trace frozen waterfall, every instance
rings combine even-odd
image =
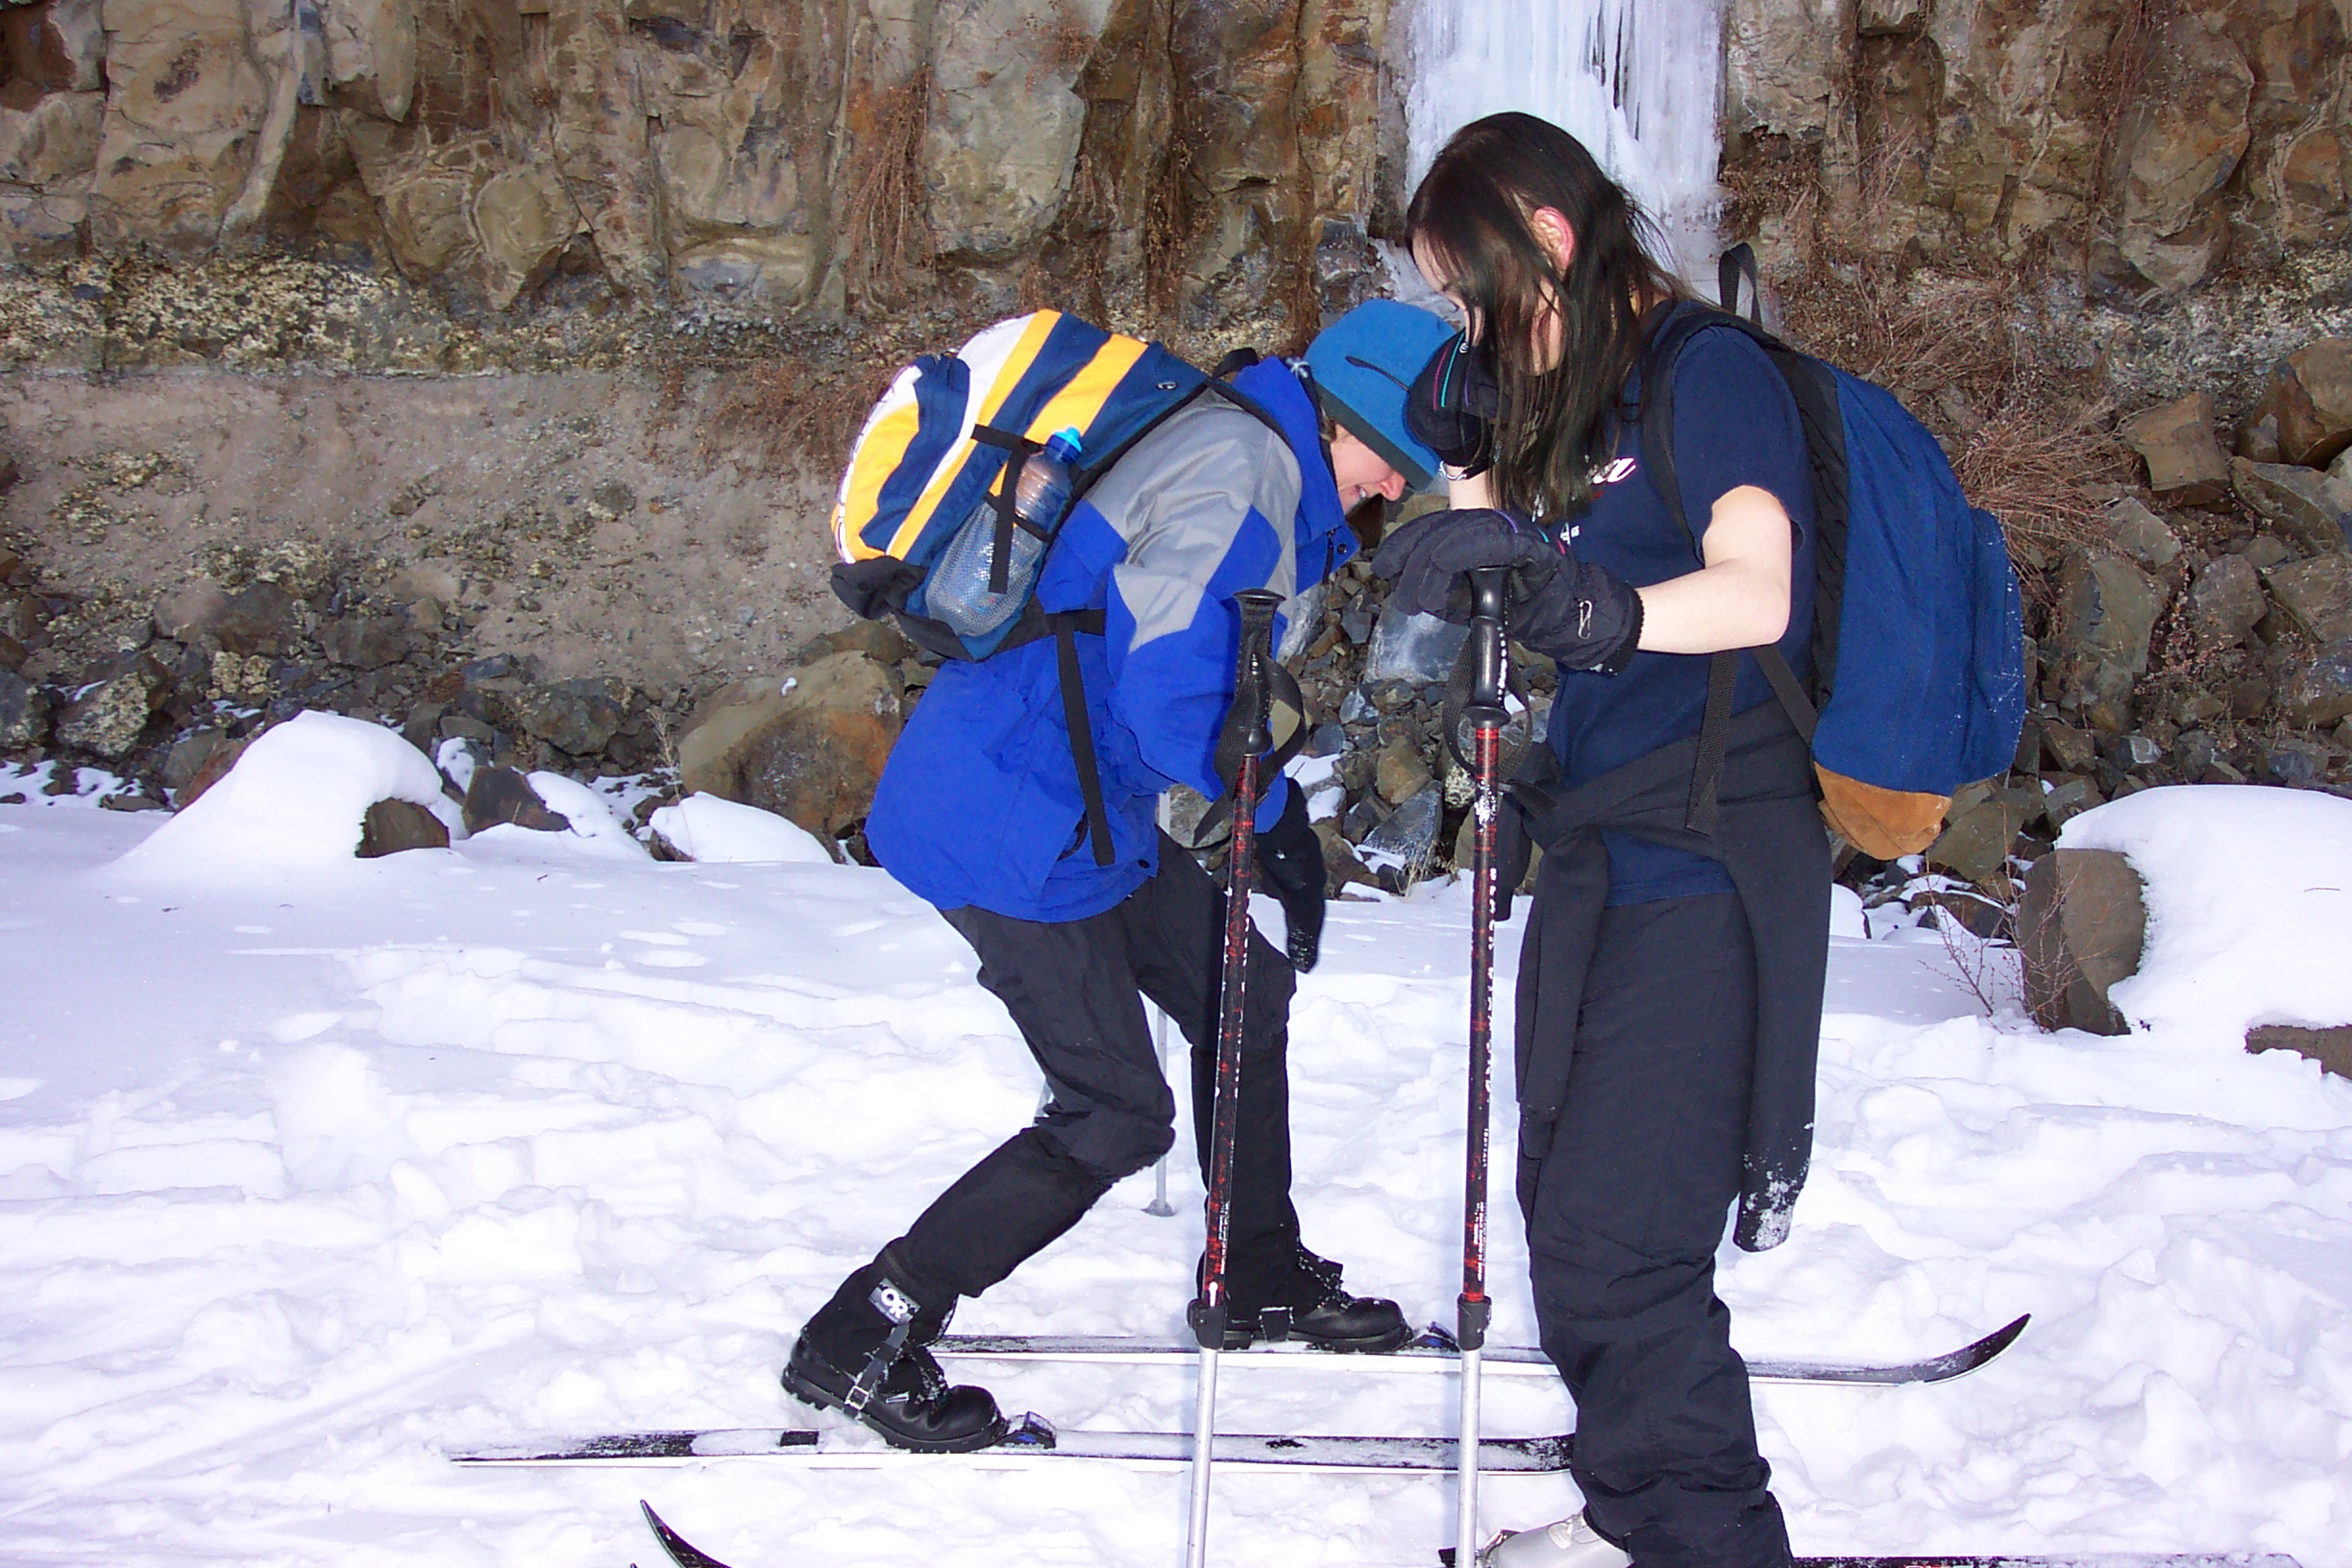
[[[1412,0],[1409,36],[1412,79],[1407,105],[1411,180],[1415,183],[1447,137],[1461,125],[1489,113],[1514,109],[1537,114],[1565,128],[1585,144],[1605,169],[1629,187],[1665,231],[1684,276],[1709,281],[1717,205],[1718,124],[1722,57],[1721,0]]]

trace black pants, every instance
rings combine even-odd
[[[1196,1141],[1204,1170],[1208,1162],[1223,940],[1224,889],[1164,834],[1158,874],[1118,905],[1099,915],[1064,923],[1021,920],[968,907],[943,912],[981,958],[979,982],[1004,1003],[1044,1074],[1052,1096],[1036,1122],[985,1159],[923,1213],[894,1250],[919,1289],[976,1296],[1073,1225],[1112,1183],[1152,1165],[1173,1142],[1174,1098],[1159,1066],[1142,1004],[1146,995],[1168,1015],[1191,1045]],[[1288,961],[1254,931],[1249,948],[1228,1282],[1237,1311],[1312,1303],[1295,1299],[1306,1284],[1297,1267],[1298,1220],[1291,1203],[1286,1026],[1295,979]]]
[[[1536,1154],[1526,1210],[1541,1344],[1566,1381],[1579,1408],[1573,1476],[1585,1496],[1590,1523],[1631,1552],[1638,1568],[1786,1568],[1790,1546],[1756,1442],[1745,1363],[1729,1344],[1729,1313],[1713,1292],[1714,1259],[1739,1182],[1754,1038],[1755,984],[1752,937],[1736,895],[1723,893],[1606,909],[1580,998],[1541,995],[1546,930],[1540,883],[1523,963],[1521,1005],[1522,1050],[1573,1048],[1567,1095],[1548,1147]]]

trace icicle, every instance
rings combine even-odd
[[[1413,77],[1408,102],[1410,172],[1415,183],[1448,136],[1462,124],[1489,113],[1514,109],[1541,115],[1579,136],[1607,172],[1627,185],[1665,232],[1683,274],[1709,285],[1719,195],[1716,183],[1721,69],[1721,0],[1414,0],[1409,32]]]

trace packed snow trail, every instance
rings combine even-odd
[[[723,1559],[822,1564],[1164,1564],[1182,1549],[1184,1478],[1086,1462],[1022,1475],[927,1463],[869,1474],[473,1472],[444,1451],[527,1433],[808,1424],[774,1385],[788,1335],[841,1277],[1036,1106],[1038,1076],[958,938],[881,872],[824,865],[657,864],[605,839],[498,829],[444,850],[285,871],[117,862],[158,821],[41,802],[0,814],[0,1557],[12,1564],[598,1564],[646,1559],[643,1491]],[[2183,1023],[2111,1041],[1982,1017],[1932,935],[1899,930],[1834,951],[1816,1166],[1787,1246],[1723,1262],[1741,1345],[1758,1356],[1897,1359],[2032,1311],[2028,1335],[1984,1371],[1943,1388],[1760,1388],[1761,1437],[1801,1552],[2283,1550],[2312,1568],[2352,1565],[2352,1087]],[[1339,905],[1293,1016],[1297,1168],[1308,1239],[1420,1321],[1449,1317],[1458,1266],[1466,901],[1456,887]],[[1119,1186],[1077,1231],[958,1318],[960,1332],[1177,1335],[1199,1238],[1196,1185],[1179,1158],[1177,1219],[1148,1217],[1149,1173]],[[1453,1528],[1444,1480],[1258,1476],[1220,1477],[1213,1561],[1424,1565]],[[1269,1368],[1225,1391],[1233,1430],[1451,1434],[1448,1379],[1293,1377]],[[1001,1400],[1076,1429],[1179,1429],[1189,1408],[1189,1369],[991,1365]],[[1485,1430],[1535,1435],[1574,1424],[1564,1394],[1541,1379],[1493,1380]],[[1482,1506],[1496,1526],[1540,1524],[1574,1506],[1563,1478],[1496,1477]],[[1496,1339],[1533,1339],[1517,1227],[1495,1225]],[[1497,933],[1507,976],[1524,917]]]

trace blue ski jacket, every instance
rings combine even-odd
[[[1052,922],[1082,919],[1113,907],[1158,870],[1157,797],[1175,782],[1216,797],[1213,753],[1231,701],[1240,625],[1234,594],[1262,586],[1289,597],[1321,581],[1356,552],[1321,437],[1317,404],[1302,370],[1270,358],[1240,373],[1231,383],[1282,427],[1279,435],[1251,412],[1211,392],[1178,411],[1139,442],[1075,505],[1055,537],[1036,588],[1043,611],[1104,610],[1105,633],[1075,639],[1115,855],[1099,866],[1086,836],[1084,803],[1064,714],[1054,640],[1041,638],[978,661],[943,664],[896,744],[877,789],[865,829],[876,860],[906,887],[943,910],[973,905],[1011,918]],[[1257,820],[1270,827],[1286,801],[1287,779],[1268,784]]]

